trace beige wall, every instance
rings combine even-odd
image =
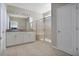
[[[57,44],[57,17],[56,12],[57,8],[61,7],[67,4],[65,3],[52,3],[51,6],[51,13],[52,17],[51,15],[52,21],[52,42],[53,46],[56,46]]]

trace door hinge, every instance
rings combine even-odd
[[[78,48],[76,48],[76,51],[78,51]]]

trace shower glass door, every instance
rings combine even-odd
[[[45,41],[52,42],[51,39],[51,16],[49,16],[45,18],[44,23],[44,31]]]
[[[32,30],[36,32],[36,38],[37,40],[41,40],[49,42],[52,42],[51,37],[51,16],[47,17],[46,17],[39,20],[37,20],[33,22],[32,23],[32,27],[33,25]]]

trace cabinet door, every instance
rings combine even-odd
[[[24,43],[30,42],[31,38],[30,40],[31,37],[29,32],[25,32],[27,33],[24,33]]]
[[[64,51],[72,55],[74,55],[75,51],[75,50],[76,44],[75,46],[76,38],[76,28],[75,30],[76,26],[76,19],[75,21],[76,17],[76,6],[73,4],[69,4],[64,6],[63,6],[57,9],[57,46],[59,49]]]
[[[24,43],[24,33],[22,32],[17,32],[16,39],[16,44],[20,44]]]
[[[35,41],[36,38],[35,33],[36,32],[28,32],[24,33],[24,41],[25,43]]]
[[[7,32],[7,37],[6,35],[7,39],[7,46],[15,45],[16,43],[16,33],[14,32],[15,33],[11,32]]]

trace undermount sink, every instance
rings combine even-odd
[[[19,30],[16,29],[12,29],[11,31],[15,32]]]

